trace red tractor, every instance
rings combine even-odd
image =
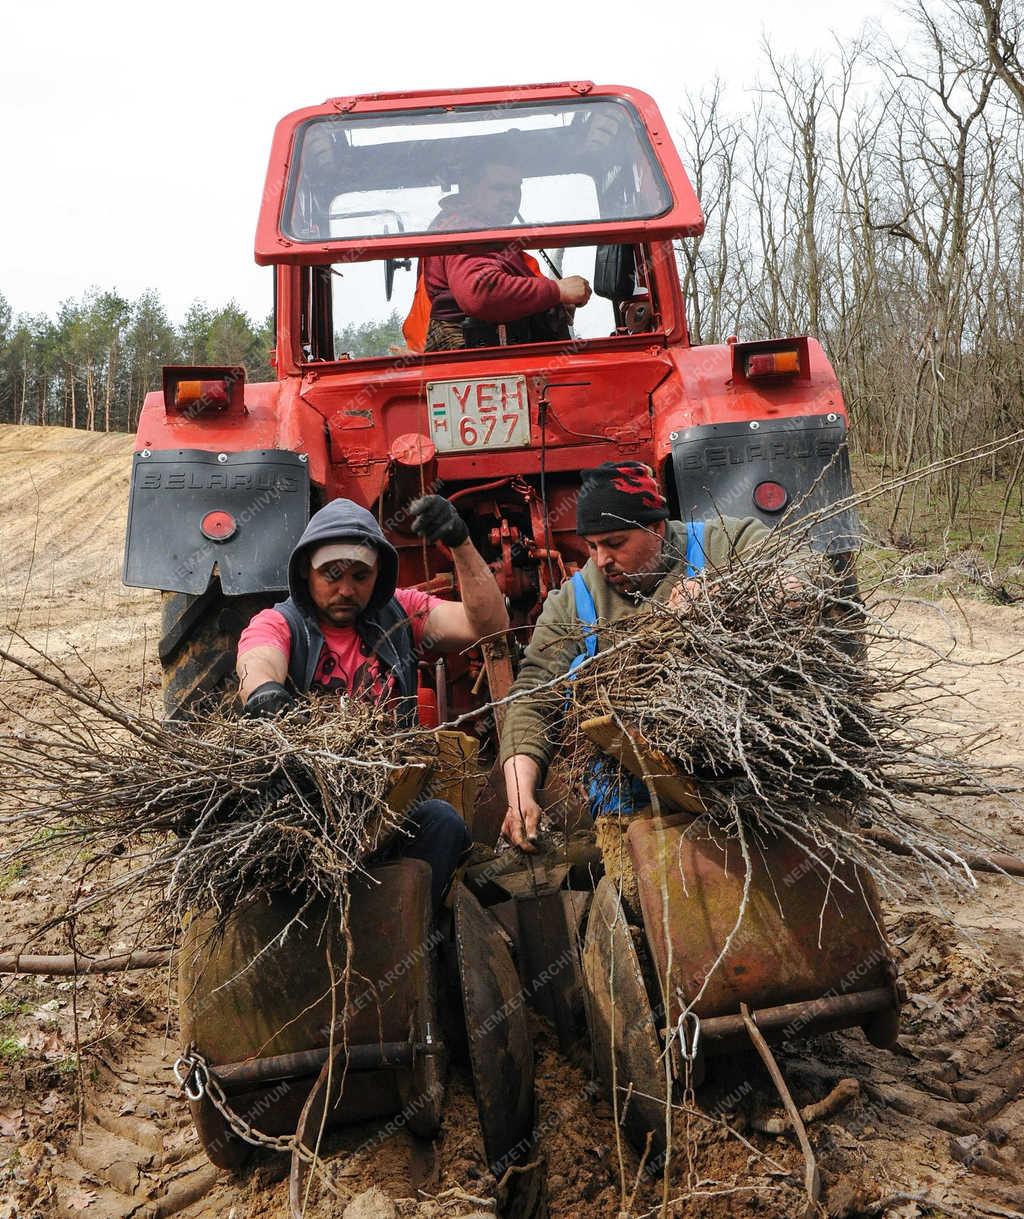
[[[224,679],[239,625],[255,604],[275,599],[286,587],[286,559],[312,510],[341,495],[378,512],[401,556],[401,583],[451,588],[450,569],[411,534],[406,509],[411,496],[432,485],[457,502],[509,600],[514,628],[534,620],[545,595],[584,559],[571,508],[580,470],[627,456],[654,466],[677,516],[756,515],[771,525],[797,499],[812,509],[847,492],[846,418],[840,386],[819,344],[805,337],[690,346],[673,242],[703,231],[701,210],[655,103],[635,89],[574,82],[536,86],[337,98],[285,117],[275,133],[256,239],[256,261],[273,267],[277,381],[247,385],[241,368],[167,367],[161,391],[147,396],[137,432],[124,577],[127,584],[163,590],[166,608],[160,651],[170,712]],[[388,350],[403,337],[392,331],[374,352],[338,349],[353,324],[402,316],[414,300],[416,258],[511,243],[544,253],[561,275],[584,274],[595,293],[561,340],[514,342],[498,333],[496,345],[423,353]],[[436,224],[467,167],[486,157],[495,140],[514,147],[523,176],[521,210],[509,229],[460,231]],[[477,675],[472,662],[435,692],[450,714],[470,706]],[[850,551],[850,521],[830,520],[821,545]]]
[[[275,132],[256,236],[255,261],[273,267],[277,381],[250,385],[238,367],[170,367],[142,410],[134,459],[124,582],[163,591],[164,615],[160,649],[168,714],[179,715],[195,697],[230,680],[238,632],[255,609],[281,598],[289,554],[313,510],[335,497],[348,497],[376,513],[400,555],[400,583],[442,594],[453,589],[452,566],[410,532],[408,503],[431,489],[455,501],[507,598],[516,639],[534,622],[545,596],[586,560],[583,544],[574,534],[574,497],[581,470],[626,457],[652,465],[677,519],[753,515],[772,525],[793,505],[808,513],[850,494],[845,407],[836,376],[817,341],[803,336],[691,346],[673,243],[703,231],[702,211],[655,103],[638,89],[578,81],[526,86],[338,97],[286,116]],[[459,348],[423,351],[413,334],[422,257],[492,249],[512,244],[535,253],[556,277],[583,275],[594,289],[586,306],[552,318],[549,330],[467,324]],[[455,664],[421,663],[420,719],[434,725],[480,704],[503,693],[512,666],[474,655]],[[464,180],[499,147],[513,154],[522,176],[522,198],[514,220],[500,228],[473,227],[452,203]],[[875,1006],[855,1007],[844,1023],[860,1023],[897,1005],[887,950],[857,984],[874,992]],[[854,549],[855,519],[839,513],[816,527],[815,544],[842,562]],[[805,968],[796,989],[770,986],[772,1005],[808,1000],[835,986],[833,975],[809,980]],[[867,905],[842,934],[860,938],[861,957],[879,935]],[[643,1026],[653,1055],[665,1029]],[[793,928],[762,928],[764,945]]]

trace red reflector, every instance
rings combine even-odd
[[[749,355],[746,359],[745,365],[747,377],[792,375],[800,372],[799,353],[793,349],[773,352]]]
[[[391,445],[390,454],[398,464],[415,468],[421,467],[432,461],[436,454],[436,446],[427,436],[417,433],[407,433],[397,437]]]
[[[757,508],[765,512],[779,512],[787,505],[789,497],[788,493],[782,485],[773,481],[764,481],[757,485],[753,493],[753,499]]]
[[[234,517],[226,511],[216,510],[208,513],[203,517],[200,526],[202,534],[209,540],[219,542],[225,541],[232,537],[237,531],[237,524]]]

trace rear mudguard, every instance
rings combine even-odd
[[[282,450],[263,450],[233,453],[183,449],[136,452],[133,463],[123,575],[125,585],[200,595],[207,589],[215,565],[225,594],[231,596],[286,589],[288,557],[309,520],[309,471],[304,455]],[[204,517],[213,512],[229,514],[215,522],[220,529],[203,528]]]
[[[815,515],[810,537],[814,548],[830,554],[843,554],[859,549],[859,525],[855,510],[827,511],[853,495],[845,419],[837,413],[778,417],[695,426],[670,434],[672,466],[681,520],[712,520],[719,516],[756,517],[770,527]],[[789,495],[786,505],[778,512],[760,511],[754,499],[754,490],[765,480],[780,483]]]

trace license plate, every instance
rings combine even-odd
[[[518,375],[500,378],[427,382],[427,406],[430,436],[438,451],[465,451],[528,446],[530,441],[528,396],[525,377]]]

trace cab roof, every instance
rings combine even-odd
[[[705,226],[701,209],[656,105],[646,93],[628,87],[585,82],[560,83],[372,94],[334,98],[283,117],[275,131],[257,231],[255,254],[257,264],[318,264],[447,253],[513,241],[526,248],[655,241],[700,234]],[[493,220],[460,207],[471,172],[496,156],[515,159],[523,179],[523,206],[513,222]]]

